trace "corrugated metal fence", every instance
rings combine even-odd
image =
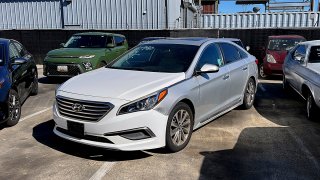
[[[202,28],[225,29],[248,29],[271,28],[320,28],[320,13],[308,12],[281,12],[279,13],[246,13],[228,14],[224,14],[202,15]]]

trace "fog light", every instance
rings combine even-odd
[[[83,66],[86,68],[84,69],[88,71],[93,69],[92,66],[91,62],[85,62],[84,61]]]

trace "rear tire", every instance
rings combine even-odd
[[[283,75],[283,83],[282,81],[283,89],[284,91],[288,91],[289,89],[289,85],[286,79],[285,75]]]
[[[248,110],[246,109],[250,109],[253,105],[255,99],[256,89],[256,84],[254,80],[255,79],[250,78],[247,83],[246,88],[244,94],[242,108]]]
[[[306,108],[307,118],[310,120],[316,120],[318,115],[318,111],[319,109],[316,104],[313,97],[312,93],[309,90],[307,96]]]
[[[192,134],[194,122],[194,117],[191,108],[186,104],[182,102],[179,102],[174,108],[171,112],[168,119],[166,131],[166,150],[170,152],[177,152],[185,148],[190,140]]]
[[[14,90],[10,90],[7,104],[7,114],[8,116],[6,121],[6,125],[11,127],[17,124],[20,118],[21,114],[21,104],[20,99],[18,93]]]

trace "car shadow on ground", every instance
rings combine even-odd
[[[53,120],[49,120],[38,125],[33,128],[33,137],[40,143],[58,151],[74,156],[92,160],[101,161],[126,161],[140,159],[149,157],[151,155],[147,153],[140,151],[126,152],[122,151],[118,151],[108,150],[80,144],[65,140],[57,136],[53,133],[53,129],[55,124]]]
[[[259,87],[254,106],[258,113],[266,120],[274,123],[274,127],[252,127],[244,129],[239,136],[235,146],[231,149],[227,150],[208,152],[199,152],[204,156],[199,179],[297,179],[318,179],[320,176],[320,143],[320,123],[307,120],[305,116],[305,101],[293,91],[282,91],[282,83],[262,83],[264,90]]]
[[[56,77],[49,77],[51,78],[47,77],[40,77],[38,80],[39,83],[44,84],[61,84],[68,80],[69,79],[71,78]]]

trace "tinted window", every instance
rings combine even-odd
[[[248,57],[248,54],[242,50],[238,48],[237,48],[240,54],[242,60],[243,59]]]
[[[114,37],[115,39],[116,46],[122,46],[124,44],[125,38],[117,36]]]
[[[0,65],[3,65],[4,63],[4,47],[1,43],[0,45]]]
[[[244,47],[241,41],[232,41],[241,47]]]
[[[219,49],[215,44],[211,44],[204,50],[198,62],[196,70],[200,70],[204,64],[213,64],[218,66],[222,66],[224,64],[222,59],[220,50]]]
[[[108,68],[120,69],[135,70],[140,71],[163,72],[168,72],[172,73],[183,72],[187,71],[197,52],[199,47],[197,46],[188,45],[166,44],[144,44],[146,45],[141,45],[128,52],[121,57],[116,61],[110,64]]]
[[[23,57],[25,55],[25,51],[23,46],[19,43],[15,42],[13,42],[17,49],[21,57]]]
[[[320,46],[313,46],[312,48],[311,46],[309,58],[309,63],[319,63],[320,61]]]
[[[306,40],[302,39],[270,39],[269,42],[268,46],[268,50],[283,51],[291,50],[291,49],[299,43]]]
[[[225,61],[227,64],[241,59],[240,55],[238,51],[237,47],[234,46],[230,44],[226,43],[219,43],[220,46],[224,56]]]
[[[105,48],[107,43],[107,36],[101,35],[85,35],[79,36],[81,35],[75,35],[77,36],[72,36],[65,45],[66,48]]]
[[[10,61],[14,61],[13,60],[20,57],[20,55],[18,51],[15,46],[11,43],[10,42],[9,49],[9,55]]]

